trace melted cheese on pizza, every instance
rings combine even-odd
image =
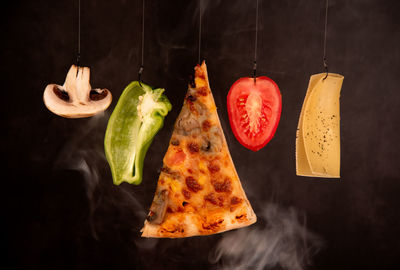
[[[142,236],[157,237],[181,237],[211,234],[249,225],[256,221],[256,217],[245,195],[230,155],[228,147],[220,124],[213,97],[209,87],[206,68],[204,64],[195,68],[195,82],[190,86],[181,112],[177,119],[167,152],[163,160],[163,166],[159,179],[156,194],[144,227]]]

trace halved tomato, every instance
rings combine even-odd
[[[278,87],[274,81],[267,77],[263,76],[255,78],[241,78],[234,83],[230,89],[227,98],[227,105],[228,113],[232,130],[237,140],[245,147],[253,151],[257,151],[264,147],[272,138],[274,135],[280,119],[282,104],[282,98]]]

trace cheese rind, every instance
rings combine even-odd
[[[339,101],[341,88],[344,77],[338,74],[329,73],[329,76],[325,79],[326,73],[322,73],[311,76],[306,96],[303,105],[298,126],[296,142],[296,171],[297,175],[306,176],[332,178],[340,178],[340,105]]]

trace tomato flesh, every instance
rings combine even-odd
[[[170,166],[178,165],[184,161],[186,157],[186,155],[182,150],[178,150],[177,152],[172,151],[170,155],[166,158],[165,163]]]
[[[257,77],[254,82],[254,78],[242,78],[238,80],[233,84],[228,93],[227,102],[228,113],[232,130],[235,136],[240,143],[247,148],[253,151],[257,151],[264,147],[273,137],[280,119],[282,104],[281,95],[278,87],[274,81],[267,77]]]

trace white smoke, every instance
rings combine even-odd
[[[262,213],[258,215],[258,222],[250,227],[226,233],[218,243],[214,249],[210,254],[210,262],[216,265],[216,269],[242,270],[253,269],[251,270],[274,269],[297,270],[302,270],[311,264],[311,257],[317,253],[322,246],[322,241],[319,236],[307,230],[305,216],[297,214],[294,208],[285,209],[275,204],[267,204]]]
[[[95,217],[97,208],[110,205],[127,209],[131,209],[135,215],[143,221],[146,215],[143,205],[137,199],[134,194],[123,188],[119,188],[116,192],[107,186],[113,185],[104,151],[104,132],[109,118],[109,114],[102,112],[86,120],[84,124],[80,123],[75,128],[71,136],[70,140],[66,141],[55,163],[55,169],[64,169],[78,171],[82,176],[87,199],[89,212],[88,221],[91,229],[92,237],[99,241],[97,229],[101,225]],[[104,189],[111,193],[114,192],[118,197],[109,197],[95,196],[96,192],[105,195]],[[103,177],[108,174],[109,177]]]
[[[200,250],[206,243],[211,244],[210,238],[165,241],[161,242],[157,239],[144,239],[139,236],[139,230],[146,215],[144,205],[129,186],[114,188],[103,149],[104,132],[109,116],[104,112],[84,121],[78,123],[60,154],[56,164],[57,169],[65,169],[77,171],[81,173],[87,198],[89,213],[87,221],[91,229],[91,234],[94,239],[100,240],[102,234],[111,228],[102,215],[97,212],[99,208],[115,211],[130,215],[133,219],[128,218],[124,219],[132,229],[131,239],[134,245],[140,248],[140,255],[157,254],[164,257],[163,252],[157,253],[158,249],[171,249],[182,252],[186,256],[185,250],[192,251],[191,246],[198,242]],[[209,254],[208,258],[216,270],[242,270],[249,269],[254,270],[271,269],[302,270],[312,263],[312,258],[322,246],[322,239],[307,229],[306,218],[304,214],[300,214],[293,208],[286,208],[270,203],[265,205],[262,212],[258,214],[258,222],[249,227],[221,234],[221,237]],[[179,257],[177,261],[186,261]],[[149,264],[143,260],[144,265]],[[150,265],[146,269],[152,269]]]

